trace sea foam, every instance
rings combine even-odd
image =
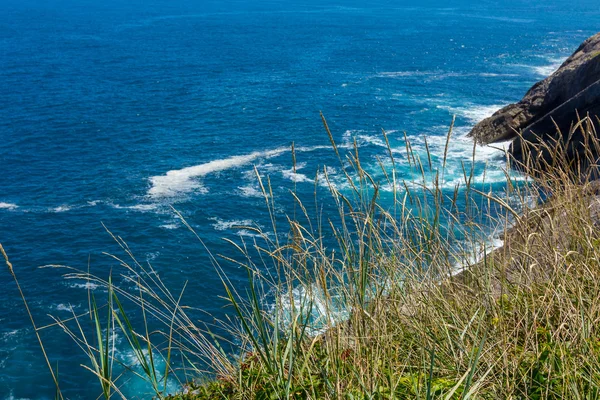
[[[248,184],[250,185],[242,186],[238,187],[240,193],[242,197],[255,198],[262,198],[263,194],[261,190],[255,185]]]
[[[350,311],[342,306],[345,304],[341,296],[338,301],[335,288],[329,289],[327,294],[315,283],[309,284],[299,285],[292,289],[291,297],[287,294],[279,296],[278,301],[271,305],[271,313],[279,313],[279,319],[284,326],[289,326],[297,315],[301,315],[308,318],[307,330],[309,335],[313,336],[324,333],[327,328],[348,319]]]
[[[154,176],[150,178],[151,186],[147,194],[153,197],[167,197],[176,195],[180,193],[192,191],[201,187],[200,183],[193,179],[202,177],[212,173],[240,167],[251,163],[260,158],[268,158],[278,156],[290,150],[287,148],[279,148],[273,150],[253,152],[245,155],[234,156],[222,159],[215,160],[202,164],[181,169],[168,171],[165,175]]]
[[[165,175],[154,176],[150,178],[151,187],[148,192],[148,195],[155,198],[166,197],[171,197],[179,194],[197,190],[206,190],[198,179],[213,173],[241,167],[250,164],[259,159],[266,159],[276,157],[291,151],[291,147],[281,147],[275,149],[263,151],[258,151],[243,155],[234,156],[222,159],[214,160],[206,163],[180,169],[168,171]],[[303,146],[294,148],[296,152],[308,152],[323,149],[328,149],[328,146]]]
[[[539,78],[545,78],[549,76],[558,70],[560,66],[564,63],[567,57],[545,57],[541,56],[538,58],[543,58],[547,63],[543,65],[519,64],[513,64],[509,66],[520,68],[524,68],[528,70]]]
[[[505,106],[505,104],[484,105],[466,104],[468,105],[456,107],[444,105],[438,105],[437,108],[446,110],[452,113],[462,117],[469,121],[470,124],[475,124],[488,117],[495,113],[497,111]]]
[[[214,222],[212,225],[215,230],[222,231],[240,227],[255,226],[252,220],[225,220],[215,217],[211,218]]]
[[[0,209],[13,210],[17,209],[18,207],[17,205],[12,203],[0,202]]]
[[[547,58],[550,64],[541,66],[535,66],[531,67],[536,74],[541,76],[546,77],[552,74],[557,71],[559,67],[563,64],[567,57],[559,58],[555,57]]]
[[[62,206],[53,207],[48,210],[50,212],[57,213],[61,213],[69,211],[74,207],[67,205],[60,205]]]

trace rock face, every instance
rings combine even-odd
[[[588,113],[592,115],[600,115],[600,32],[585,41],[560,67],[557,71],[547,78],[535,84],[518,103],[509,105],[498,111],[490,117],[482,121],[473,128],[469,135],[479,143],[486,144],[514,139],[518,136],[518,132],[522,133],[524,139],[530,141],[543,140],[545,136],[557,137],[557,125],[563,134],[568,134],[571,124],[578,119],[578,113],[582,118]],[[517,159],[520,154],[520,147],[519,143],[514,142],[510,150]]]
[[[586,149],[586,143],[589,143],[590,132],[579,129],[570,129],[572,124],[589,114],[591,122],[594,126],[595,131],[600,133],[597,116],[600,116],[600,80],[595,82],[547,114],[543,116],[522,130],[522,135],[515,138],[511,144],[509,152],[515,161],[524,161],[523,141],[535,144],[540,140],[550,143],[554,143],[550,140],[562,140],[565,148],[567,159],[572,160],[577,160],[579,164],[586,163],[585,168],[590,158],[583,155]],[[547,163],[551,162],[552,155],[545,149],[538,148],[535,152],[537,157],[540,152]],[[587,146],[593,158],[598,158],[600,154],[595,146]]]

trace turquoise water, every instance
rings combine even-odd
[[[344,190],[342,175],[318,114],[324,112],[337,142],[344,148],[358,142],[365,166],[375,171],[376,157],[386,155],[381,129],[386,129],[407,181],[415,178],[402,158],[405,131],[418,152],[425,152],[424,135],[433,153],[441,155],[452,114],[457,118],[455,134],[450,146],[445,185],[451,191],[462,179],[462,163],[471,159],[472,143],[464,136],[471,126],[503,105],[518,100],[534,82],[552,72],[582,41],[596,31],[600,8],[596,1],[490,1],[354,2],[280,1],[229,2],[135,1],[0,1],[0,240],[9,254],[39,326],[52,322],[48,314],[64,318],[88,308],[86,284],[61,278],[61,271],[37,268],[49,264],[64,264],[106,275],[118,264],[101,252],[121,253],[102,225],[124,238],[141,261],[150,261],[168,285],[176,292],[189,280],[184,301],[221,318],[224,314],[223,290],[206,253],[171,210],[172,205],[182,213],[214,253],[231,254],[231,247],[220,238],[251,239],[252,232],[235,230],[234,225],[255,224],[268,229],[269,221],[253,170],[271,178],[281,214],[291,209],[289,190],[295,186],[301,197],[312,198],[317,170],[327,165],[330,177]],[[0,275],[0,398],[53,398],[52,383],[11,276],[5,270]],[[74,343],[59,330],[46,330],[43,335],[52,363],[58,363],[64,393],[71,399],[95,398],[99,393],[95,378],[78,366],[87,360]],[[481,180],[487,162],[486,182],[496,193],[505,189],[501,152],[479,147],[475,175]],[[232,266],[227,272],[241,286],[246,272]],[[292,170],[291,142],[296,146],[297,169]],[[133,381],[123,390],[140,393],[142,387]],[[206,313],[198,312],[196,318],[210,320]]]

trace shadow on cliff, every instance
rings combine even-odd
[[[535,159],[543,159],[535,168],[549,167],[560,161],[552,161],[552,155],[557,152],[557,146],[561,146],[565,151],[561,152],[566,159],[559,162],[568,162],[577,171],[585,169],[596,162],[600,154],[600,149],[590,145],[589,139],[590,134],[597,138],[597,127],[600,121],[596,116],[600,114],[600,46],[600,32],[584,41],[574,53],[550,76],[534,85],[518,103],[508,105],[475,126],[469,134],[478,143],[488,144],[502,141],[513,140],[509,152],[513,161],[512,165],[518,167]]]

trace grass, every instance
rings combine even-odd
[[[597,169],[598,141],[592,119],[585,118],[571,128],[582,132],[587,146],[576,163],[565,155],[567,144],[560,141],[527,147],[525,161],[516,164],[532,179],[517,186],[509,177],[505,196],[492,195],[473,181],[474,167],[464,164],[464,183],[453,191],[443,190],[446,153],[438,166],[429,155],[422,161],[407,140],[405,159],[422,175],[422,182],[403,182],[397,174],[397,155],[390,150],[387,158],[379,161],[385,178],[378,181],[362,167],[358,146],[346,155],[337,147],[323,117],[324,126],[345,173],[349,189],[339,191],[324,171],[321,176],[339,213],[334,219],[308,213],[305,203],[292,191],[297,212],[287,217],[285,226],[280,226],[269,181],[257,175],[273,225],[268,233],[250,226],[260,237],[252,243],[232,243],[232,255],[211,257],[233,315],[222,324],[234,339],[235,354],[226,353],[224,339],[212,329],[195,324],[181,304],[181,294],[173,295],[151,268],[138,263],[122,238],[114,237],[128,258],[117,258],[138,290],[137,294],[120,288],[111,280],[75,270],[67,270],[66,279],[84,279],[107,288],[107,301],[100,306],[90,294],[90,312],[56,322],[90,358],[87,367],[98,379],[101,398],[124,398],[120,388],[128,373],[146,379],[156,398],[189,399],[600,399],[600,247]],[[244,267],[248,275],[247,292],[239,293],[228,279],[224,265],[230,262]],[[137,359],[132,366],[116,356],[113,341],[116,333],[126,338]],[[490,251],[484,237],[494,225],[503,228],[504,247]],[[167,378],[176,377],[185,389],[178,395],[168,395]],[[381,201],[381,186],[393,187],[392,200]],[[143,315],[142,329],[133,325],[126,313]],[[553,155],[550,159],[535,156],[542,150]],[[265,306],[265,295],[274,300],[274,307]],[[149,321],[163,329],[148,331]],[[181,355],[182,363],[173,362],[173,354]]]

